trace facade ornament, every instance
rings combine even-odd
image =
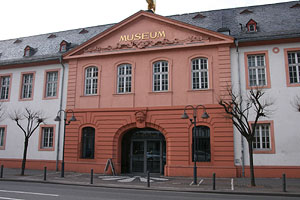
[[[152,12],[155,13],[156,5],[156,1],[154,0],[146,0],[146,1],[148,4],[148,10],[154,11]]]
[[[137,111],[135,112],[136,124],[137,128],[145,128],[146,126],[146,112],[142,111]]]

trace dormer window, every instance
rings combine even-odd
[[[35,52],[35,49],[29,46],[26,46],[24,50],[24,57],[28,57],[32,56]]]
[[[52,34],[48,36],[48,39],[55,38],[56,38],[56,35],[54,34]]]
[[[200,19],[207,17],[199,13],[192,18],[193,19],[201,18]]]
[[[22,40],[18,39],[14,41],[14,44],[17,44],[22,42]]]
[[[88,30],[84,29],[82,29],[79,33],[79,34],[83,34],[88,33]]]
[[[60,52],[66,52],[68,49],[70,45],[70,43],[69,43],[64,40],[60,43]]]
[[[246,9],[241,12],[239,13],[242,14],[249,14],[253,13],[253,11]]]
[[[250,20],[249,21],[246,25],[248,33],[249,32],[257,32],[257,22],[252,19]]]

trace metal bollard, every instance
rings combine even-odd
[[[150,187],[150,173],[151,172],[147,171],[147,187]]]
[[[46,181],[47,177],[47,167],[44,167],[44,181]]]
[[[283,192],[287,192],[286,187],[286,174],[284,174],[282,175],[283,183]]]
[[[216,175],[217,174],[213,173],[213,190],[216,190]]]
[[[1,167],[0,178],[3,178],[3,172],[4,166],[2,164]]]
[[[91,173],[90,184],[93,184],[93,169],[91,169]]]

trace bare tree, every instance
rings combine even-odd
[[[297,96],[296,95],[291,103],[292,105],[296,110],[296,111],[300,112],[300,96],[298,95]]]
[[[260,89],[256,88],[257,89],[251,89],[247,94],[245,98],[242,97],[242,95],[238,95],[233,92],[232,88],[228,87],[228,91],[227,98],[220,98],[219,103],[224,109],[228,117],[232,120],[233,124],[244,138],[247,140],[248,144],[249,154],[250,168],[251,182],[251,186],[255,186],[255,181],[253,161],[253,144],[255,131],[257,124],[258,120],[263,117],[268,117],[271,113],[269,108],[274,102],[264,99],[265,92]]]
[[[10,116],[11,119],[16,122],[17,126],[21,129],[24,135],[24,143],[23,158],[22,162],[21,175],[25,175],[25,168],[27,155],[27,151],[30,137],[31,137],[40,124],[44,122],[46,118],[43,117],[43,113],[40,111],[34,111],[26,107],[24,112],[17,111],[15,110]],[[22,124],[23,119],[25,122]]]

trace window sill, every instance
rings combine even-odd
[[[162,94],[173,94],[173,92],[171,91],[151,91],[153,92],[149,92],[147,93],[151,95]]]
[[[255,150],[254,148],[253,153],[254,154],[275,154],[275,150],[268,149],[260,150]]]
[[[58,96],[54,96],[56,97],[43,97],[43,100],[51,100],[58,99]]]
[[[39,151],[54,151],[54,148],[40,148]]]
[[[191,90],[187,90],[187,92],[213,92],[213,89],[189,89]]]
[[[9,102],[11,100],[7,99],[0,99],[0,102]]]
[[[248,90],[255,89],[253,90],[258,89],[269,89],[272,87],[270,85],[260,86],[251,86],[247,85],[246,88]]]
[[[128,92],[126,93],[114,93],[113,96],[117,96],[128,95],[135,95],[135,93]]]
[[[19,101],[32,101],[34,99],[32,98],[20,98]]]
[[[100,97],[102,95],[98,94],[95,94],[91,95],[81,95],[80,97],[88,98],[89,97]]]

